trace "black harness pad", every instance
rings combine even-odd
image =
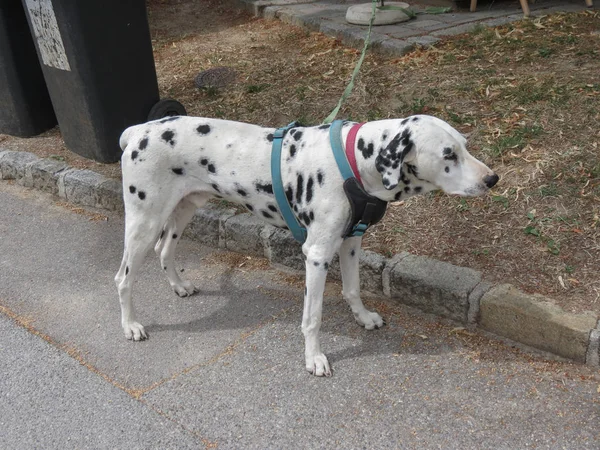
[[[351,210],[351,217],[342,237],[347,237],[352,236],[354,226],[360,223],[370,226],[379,222],[385,214],[388,203],[368,194],[362,187],[354,176],[345,180],[343,186],[346,195],[350,204]]]

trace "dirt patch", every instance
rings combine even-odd
[[[387,58],[368,54],[353,93],[338,116],[358,120],[374,120],[425,112],[443,118],[469,137],[470,151],[499,173],[502,179],[489,197],[477,199],[452,198],[438,193],[415,198],[391,206],[385,219],[365,237],[365,246],[386,255],[406,251],[481,270],[488,280],[513,283],[525,291],[546,294],[569,311],[600,310],[600,148],[600,83],[600,20],[598,11],[571,14],[558,14],[491,29],[482,28],[447,40],[431,49],[418,49],[402,58]],[[274,21],[260,20],[215,1],[155,0],[147,2],[161,96],[179,99],[192,115],[223,118],[279,127],[294,120],[317,125],[333,108],[347,83],[359,52],[323,35]],[[86,167],[112,177],[119,177],[119,164],[103,165],[78,157],[65,149],[57,129],[36,138],[18,139],[0,135],[0,146],[61,159],[76,167]],[[238,75],[234,83],[224,89],[196,89],[193,78],[201,71],[222,66],[232,67]]]

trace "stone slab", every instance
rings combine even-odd
[[[266,225],[265,222],[251,214],[247,213],[235,215],[227,219],[223,225],[223,238],[225,242],[225,248],[231,251],[242,253],[254,256],[264,257],[263,240],[261,236],[261,232]]]
[[[31,187],[54,194],[58,194],[58,183],[59,173],[68,168],[67,164],[65,162],[49,159],[39,159],[33,161],[27,165],[26,169],[24,186]]]
[[[481,300],[480,311],[481,317],[480,324],[482,328],[491,332],[542,350],[550,352],[582,363],[586,361],[590,332],[596,325],[598,318],[596,314],[592,313],[575,314],[566,312],[546,298],[538,295],[529,295],[522,292],[511,285],[505,284],[493,288],[484,295]]]
[[[408,255],[400,260],[390,271],[390,296],[405,304],[418,308],[423,311],[466,323],[469,309],[468,296],[481,281],[481,273],[471,269],[462,267],[420,256]]]
[[[37,156],[29,152],[11,151],[3,151],[0,155],[0,177],[3,179],[11,179],[19,181],[25,177],[27,165],[38,160]]]

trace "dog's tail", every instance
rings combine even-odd
[[[126,128],[121,135],[119,140],[119,144],[123,152],[126,148],[129,142],[129,140],[135,130],[139,125],[136,125]]]

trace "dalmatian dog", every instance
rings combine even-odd
[[[186,296],[196,293],[197,289],[191,282],[180,279],[174,264],[175,249],[184,229],[198,209],[214,197],[243,205],[247,210],[274,226],[286,228],[273,192],[270,161],[274,129],[250,124],[215,119],[175,116],[130,127],[124,131],[120,139],[125,213],[124,256],[115,280],[118,290],[125,337],[137,341],[147,338],[147,333],[137,319],[132,301],[132,287],[146,254],[153,245],[170,284],[177,295]],[[350,205],[342,186],[343,181],[330,146],[329,125],[310,127],[292,127],[282,140],[281,175],[286,195],[298,220],[307,229],[307,238],[302,247],[305,256],[306,280],[302,327],[305,343],[306,370],[317,376],[331,376],[330,365],[320,346],[319,333],[322,315],[323,295],[328,268],[335,254],[339,253],[344,295],[359,325],[371,330],[383,326],[381,315],[366,309],[361,300],[359,289],[359,252],[362,237],[344,237],[350,214]],[[384,201],[396,201],[438,189],[450,194],[462,196],[478,196],[484,194],[498,182],[498,175],[467,152],[465,138],[447,123],[433,116],[418,115],[407,118],[375,121],[364,124],[356,136],[355,156],[364,191]],[[347,121],[342,128],[342,141],[345,142],[353,123]]]

